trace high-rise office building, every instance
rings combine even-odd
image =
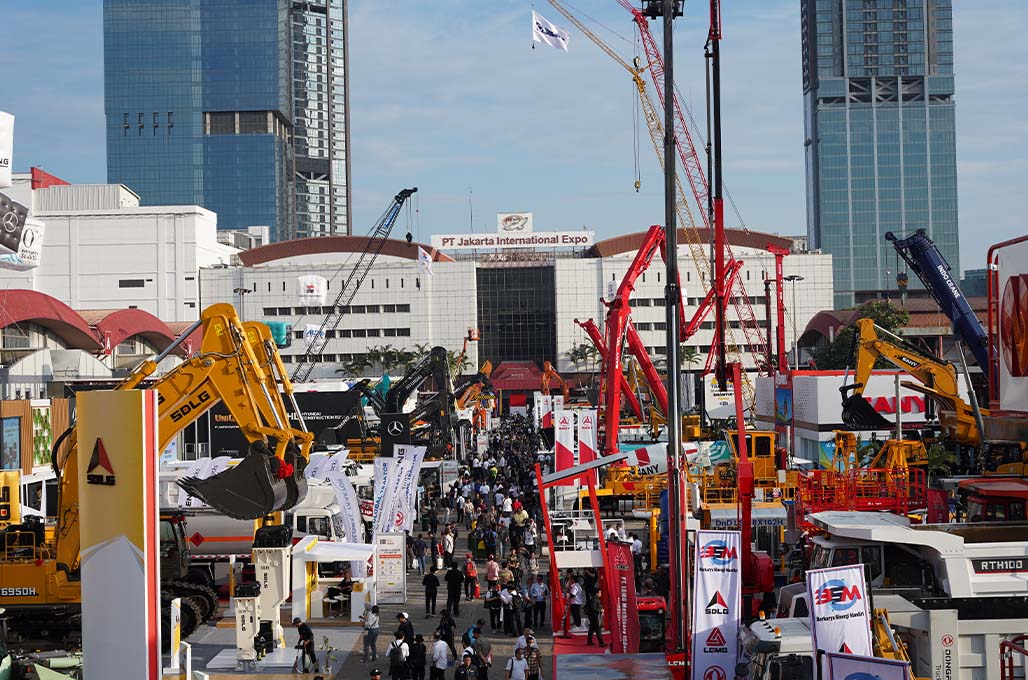
[[[951,0],[801,0],[808,231],[809,245],[833,254],[836,307],[842,308],[896,289],[898,259],[883,235],[890,230],[899,236],[924,227],[955,270],[959,272],[952,23]]]
[[[272,239],[348,233],[348,152],[346,97],[346,27],[342,0],[104,0],[105,108],[107,124],[108,182],[129,185],[147,205],[196,204],[217,212],[219,229],[238,229],[256,225],[269,225]]]
[[[344,0],[309,0],[292,3],[293,132],[295,163],[294,170],[298,237],[350,234],[350,182],[348,98],[348,40]]]

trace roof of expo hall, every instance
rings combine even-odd
[[[368,246],[369,236],[328,236],[326,237],[304,238],[278,242],[240,252],[238,257],[244,266],[253,266],[272,263],[276,261],[293,257],[332,253],[344,253],[363,252]],[[386,239],[379,254],[383,255],[417,261],[419,246],[429,253],[433,261],[453,261],[452,258],[427,244],[415,243],[408,244],[405,240]]]
[[[21,323],[33,323],[48,329],[64,341],[68,348],[95,351],[102,350],[105,336],[109,332],[112,347],[131,337],[142,337],[161,351],[174,340],[176,334],[156,316],[139,309],[101,310],[86,310],[76,311],[58,299],[41,292],[24,289],[4,290],[0,310],[0,328]],[[177,350],[181,355],[185,350]]]
[[[773,234],[741,229],[731,229],[725,228],[726,237],[729,244],[734,246],[764,250],[770,245],[786,249],[791,249],[793,245],[793,239]],[[603,240],[596,243],[588,250],[588,254],[593,257],[607,257],[628,252],[633,252],[638,250],[647,232],[640,231]],[[701,243],[706,244],[711,241],[711,234],[709,229],[703,228],[696,228],[696,238]],[[679,244],[687,244],[691,239],[687,236],[685,228],[678,228]]]
[[[368,236],[332,236],[330,237],[304,238],[274,243],[240,252],[239,258],[243,265],[249,267],[273,263],[279,260],[295,257],[334,253],[351,253],[364,251],[368,243]],[[792,239],[773,234],[741,229],[726,229],[727,241],[734,246],[764,250],[770,245],[788,249],[794,245]],[[614,237],[597,242],[586,250],[587,255],[593,257],[605,257],[638,250],[647,231],[640,231]],[[403,240],[387,239],[381,251],[382,255],[412,260],[416,260],[419,246],[429,253],[433,261],[446,262],[455,261],[448,254],[427,244],[416,243],[410,244]],[[706,243],[711,239],[709,229],[696,229],[699,242]],[[679,228],[679,243],[689,242],[684,228]]]

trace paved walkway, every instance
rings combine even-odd
[[[350,650],[341,666],[333,675],[334,680],[363,680],[369,677],[370,669],[377,668],[382,671],[384,677],[388,677],[388,662],[384,653],[397,627],[397,614],[405,610],[409,615],[416,634],[423,634],[430,655],[432,644],[432,635],[438,625],[439,615],[425,619],[424,602],[424,589],[416,569],[408,573],[407,602],[401,605],[380,605],[381,631],[378,641],[379,658],[376,666],[362,661],[361,640]],[[491,633],[488,627],[489,617],[481,599],[470,601],[461,600],[459,615],[454,617],[457,624],[455,644],[460,654],[460,635],[480,618],[488,622],[484,633],[491,643],[494,663],[489,675],[490,680],[505,678],[504,664],[513,654],[514,637]],[[543,657],[543,669],[549,668],[552,661],[552,632],[547,628],[534,631]],[[445,604],[445,585],[439,594],[437,613]],[[479,565],[481,590],[485,592],[484,563]],[[544,558],[540,562],[540,567],[545,570],[549,561]],[[447,680],[453,675],[452,665],[446,673]]]

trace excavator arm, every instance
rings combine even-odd
[[[447,363],[447,356],[445,348],[437,345],[415,365],[405,376],[389,389],[386,395],[385,402],[387,411],[391,413],[400,413],[403,406],[412,393],[429,378],[435,376],[438,390],[447,389],[449,382],[449,369]]]
[[[290,426],[287,411],[265,365],[284,376],[274,344],[251,343],[248,336],[270,341],[270,332],[262,324],[245,330],[231,305],[217,304],[206,309],[198,323],[180,337],[179,343],[197,327],[204,329],[199,352],[154,382],[151,387],[158,392],[158,427],[159,449],[163,450],[177,434],[219,402],[224,403],[246,438],[251,442],[250,452],[241,462],[216,476],[201,480],[190,479],[180,482],[187,491],[227,515],[244,519],[257,519],[301,501],[307,490],[302,474],[314,438],[310,433]],[[79,454],[76,429],[72,427],[54,444],[53,465],[59,479],[59,506],[57,532],[57,562],[70,571],[79,569],[78,496],[77,458]],[[142,362],[115,390],[140,389],[166,355],[177,346],[177,342],[155,358]],[[292,402],[291,385],[287,382],[283,385]]]
[[[541,377],[543,394],[549,394],[551,382],[556,381],[560,388],[566,404],[570,399],[569,389],[565,380],[562,378],[549,361],[544,361],[542,379]]]
[[[970,426],[974,425],[973,412],[959,395],[956,369],[950,364],[914,348],[898,336],[878,326],[869,318],[863,318],[856,321],[853,342],[853,361],[854,369],[853,382],[840,387],[843,399],[843,422],[851,427],[869,429],[888,429],[893,425],[876,412],[862,396],[877,359],[882,358],[916,379],[919,383],[903,382],[904,386],[924,394],[934,401],[943,411],[954,412],[959,420],[970,420]]]

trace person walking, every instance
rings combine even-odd
[[[413,645],[410,649],[409,667],[411,680],[425,680],[425,669],[427,662],[427,649],[424,640],[423,635],[417,634]]]
[[[444,609],[441,613],[440,623],[437,629],[443,641],[447,644],[456,660],[458,656],[455,646],[455,637],[456,623],[448,611]]]
[[[409,662],[410,648],[404,640],[403,631],[397,630],[394,634],[394,639],[388,647],[386,655],[389,662],[389,675],[391,680],[409,680]]]
[[[495,559],[495,555],[490,551],[486,565],[486,575],[487,585],[490,590],[499,583],[499,575],[500,569],[499,565]]]
[[[477,680],[478,675],[477,668],[472,664],[473,658],[472,653],[466,653],[461,658],[460,665],[456,668],[453,676],[453,680]]]
[[[465,578],[464,587],[465,599],[471,601],[475,596],[475,588],[478,584],[477,577],[477,567],[470,552],[466,556],[464,567],[464,574]]]
[[[545,627],[546,610],[546,606],[549,595],[549,590],[542,574],[537,574],[535,582],[529,587],[529,596],[531,600],[533,613],[532,620],[534,626],[540,628]]]
[[[455,539],[453,531],[451,528],[447,527],[444,531],[442,540],[444,565],[448,568],[454,564],[453,559],[453,554],[455,546]]]
[[[413,552],[419,575],[424,575],[426,567],[425,561],[425,557],[428,549],[428,545],[425,541],[422,534],[418,533],[413,545]]]
[[[579,581],[579,577],[575,575],[568,591],[568,598],[574,627],[578,628],[582,628],[582,607],[584,603],[584,594],[583,589]]]
[[[297,629],[299,637],[296,648],[302,650],[301,654],[303,669],[303,673],[310,672],[308,665],[308,658],[313,667],[313,672],[318,672],[319,665],[316,653],[314,649],[314,635],[312,629],[297,616],[292,622]]]
[[[442,638],[440,631],[436,630],[433,634],[434,643],[432,647],[429,680],[445,680],[444,674],[448,664],[448,648],[447,644]]]
[[[405,643],[408,645],[408,652],[415,639],[415,633],[407,612],[402,612],[396,615],[399,622],[397,632],[401,633]]]
[[[588,632],[587,645],[592,646],[594,632],[600,647],[605,645],[600,624],[600,617],[602,613],[602,606],[600,602],[599,597],[594,595],[589,598],[585,606],[585,610],[588,620]]]
[[[505,667],[506,671],[506,680],[526,680],[527,676],[527,661],[524,657],[524,649],[515,647],[514,654],[507,662]]]
[[[491,643],[484,634],[484,632],[478,631],[475,638],[472,648],[475,652],[476,662],[478,669],[478,680],[489,680],[488,675],[488,671],[492,664],[493,660],[491,650]]]
[[[423,577],[423,585],[425,589],[425,604],[426,618],[433,616],[436,612],[437,595],[440,584],[439,578],[436,574],[436,569],[434,565],[430,568],[430,572]]]
[[[447,594],[446,609],[456,616],[460,616],[460,610],[461,590],[465,580],[465,576],[459,569],[457,564],[451,562],[450,567],[444,577],[447,587]]]
[[[377,659],[377,652],[376,643],[380,628],[379,609],[377,605],[372,607],[370,611],[361,616],[360,619],[364,631],[363,648],[363,662],[373,661]]]
[[[486,594],[484,604],[490,616],[490,624],[491,632],[495,634],[500,629],[502,618],[501,620],[502,601],[499,584],[495,583]]]
[[[526,680],[542,680],[542,663],[541,652],[537,644],[534,636],[528,636],[527,640],[528,644],[525,650],[525,658],[527,663]]]

